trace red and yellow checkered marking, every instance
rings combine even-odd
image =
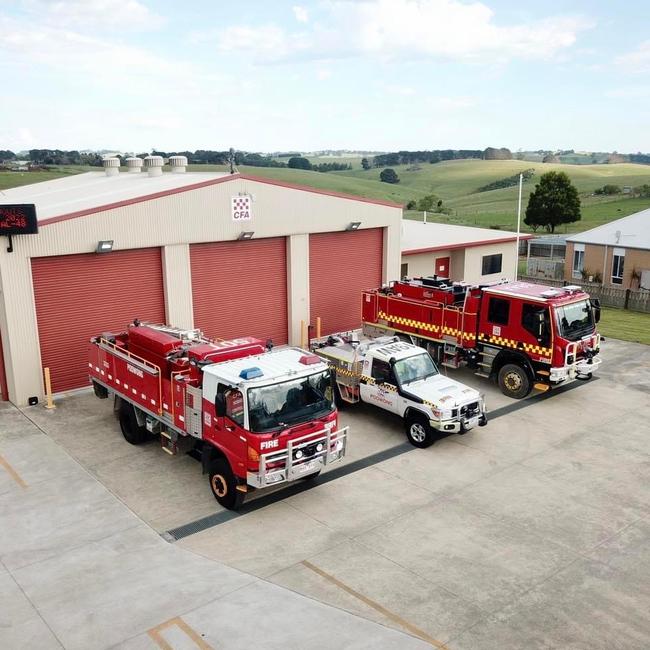
[[[499,336],[487,335],[480,333],[478,337],[480,341],[524,351],[533,354],[537,354],[541,356],[550,357],[552,356],[552,349],[537,345],[538,344],[525,343]]]
[[[410,327],[440,335],[447,335],[461,338],[468,341],[474,341],[476,337],[472,332],[464,332],[458,329],[447,326],[440,326],[432,323],[428,323],[398,316],[392,316],[380,311],[378,314],[378,318],[386,321],[393,325],[400,325]]]

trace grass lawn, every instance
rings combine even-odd
[[[602,308],[600,324],[599,322],[598,329],[603,336],[650,345],[650,314],[614,308]]]

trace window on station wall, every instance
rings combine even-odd
[[[401,265],[400,274],[400,278],[403,278],[408,277],[408,263],[402,263]]]
[[[575,244],[574,247],[573,257],[572,274],[573,278],[577,279],[581,279],[584,269],[584,263],[585,251],[584,244]]]
[[[500,273],[502,269],[502,254],[494,254],[492,255],[487,255],[482,257],[482,275],[487,275],[491,274]]]
[[[504,299],[492,297],[490,297],[488,311],[488,320],[492,323],[498,325],[508,325],[509,317],[509,312],[510,302]]]
[[[613,284],[623,284],[624,268],[625,249],[618,248],[614,248],[613,252],[612,265],[612,275],[611,280]]]

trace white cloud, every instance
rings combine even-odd
[[[416,94],[416,90],[412,87],[408,86],[393,84],[387,84],[383,86],[383,90],[391,94],[408,97]]]
[[[309,15],[307,9],[302,6],[297,5],[292,7],[295,18],[298,22],[305,23],[309,22]]]
[[[85,29],[89,28],[107,30],[146,30],[158,28],[164,23],[164,19],[159,15],[153,12],[139,0],[24,0],[23,4],[27,10],[40,20],[48,23],[54,27],[64,28]]]
[[[328,69],[322,68],[317,71],[317,78],[322,81],[329,79],[332,75],[332,71]]]
[[[619,56],[614,61],[620,66],[624,67],[628,72],[637,73],[650,72],[650,40],[643,42],[634,50]]]
[[[505,62],[513,58],[550,59],[575,43],[579,32],[592,26],[585,18],[571,16],[552,17],[524,24],[497,25],[494,11],[480,1],[465,3],[458,0],[337,0],[326,5],[326,14],[322,22],[309,28],[308,32],[290,32],[275,25],[230,27],[218,34],[219,47],[247,52],[258,61],[280,61],[289,57],[316,58],[363,56],[386,59],[398,59],[430,57],[479,62]]]

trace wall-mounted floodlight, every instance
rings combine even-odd
[[[239,240],[251,240],[254,234],[254,231],[243,231],[245,232],[241,232],[237,238]]]
[[[347,231],[354,231],[358,230],[361,224],[361,222],[352,222],[344,229]]]
[[[99,241],[95,253],[107,253],[113,251],[113,240],[105,240],[103,241]]]

